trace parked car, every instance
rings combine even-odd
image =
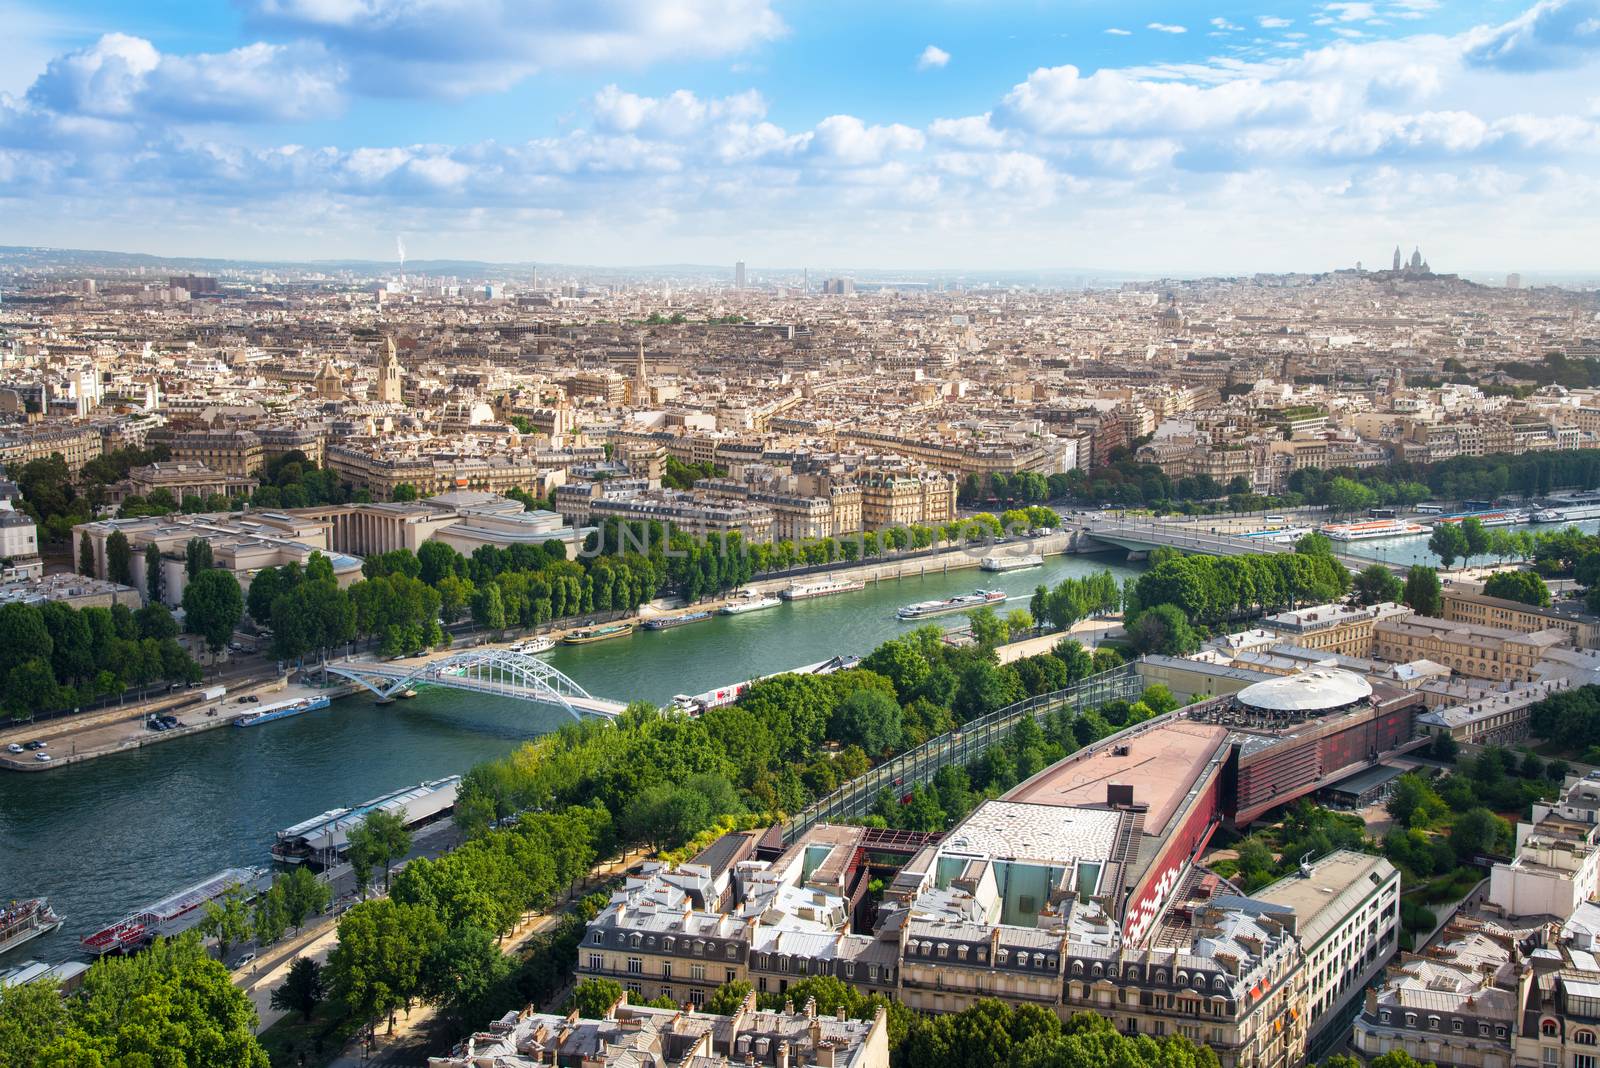
[[[20,754],[25,752],[24,748],[21,744],[15,743],[10,743],[7,747],[7,751],[14,754]]]
[[[26,749],[33,751],[42,750],[48,748],[48,742],[41,740],[34,740],[26,743]]]
[[[48,753],[39,752],[35,754],[35,760],[42,763],[48,763],[52,761],[52,757]]]

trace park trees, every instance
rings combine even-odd
[[[185,548],[185,566],[187,578],[193,580],[203,571],[213,567],[213,553],[210,541],[196,536],[188,541]]]
[[[339,919],[337,944],[328,956],[329,989],[361,1019],[375,1020],[387,1015],[392,1033],[395,1013],[423,994],[424,966],[445,932],[439,920],[425,906],[399,903],[386,899],[376,899],[355,904]]]
[[[1442,589],[1437,572],[1433,568],[1422,565],[1414,565],[1409,568],[1403,592],[1404,602],[1420,615],[1438,617],[1442,608]]]
[[[1427,547],[1438,557],[1443,568],[1449,570],[1457,560],[1465,558],[1468,554],[1469,549],[1467,537],[1460,524],[1439,522],[1434,525]]]
[[[595,1019],[604,1018],[613,1006],[622,998],[624,991],[618,983],[605,978],[586,978],[576,985],[566,1007],[568,1012],[576,1009],[581,1018]]]
[[[161,552],[153,542],[146,547],[144,554],[145,594],[147,602],[153,604],[159,602],[162,586],[162,574],[163,568]]]
[[[182,602],[185,614],[185,623],[189,632],[202,636],[211,652],[216,654],[227,645],[243,614],[244,602],[238,582],[230,571],[208,568],[193,577],[185,589]]]
[[[107,563],[107,577],[113,582],[129,586],[133,584],[131,564],[131,547],[127,536],[120,530],[115,530],[107,537],[105,548]]]
[[[242,893],[235,888],[222,895],[220,899],[206,903],[205,914],[198,927],[203,936],[216,939],[219,958],[226,962],[229,949],[249,940],[253,933],[250,909],[245,903]]]
[[[412,837],[400,815],[383,809],[375,809],[347,833],[351,853],[359,853],[364,861],[374,866],[383,865],[385,891],[389,888],[390,872],[394,862],[404,858],[411,848]]]
[[[317,1006],[322,1002],[327,992],[322,972],[323,967],[310,957],[297,957],[291,965],[283,983],[272,991],[270,1005],[278,1011],[299,1013],[303,1021],[310,1021]]]
[[[268,1068],[268,1058],[252,1033],[258,1019],[248,997],[233,985],[227,969],[207,955],[195,933],[172,939],[158,939],[149,949],[133,957],[104,957],[87,970],[77,996],[63,1001],[54,985],[43,983],[0,989],[0,1062],[9,1065],[227,1065],[231,1068]]]
[[[859,689],[846,697],[835,707],[830,722],[829,737],[842,743],[860,745],[869,755],[880,755],[900,744],[902,729],[902,709],[894,697],[877,690]]]
[[[1382,564],[1372,564],[1361,571],[1352,582],[1353,591],[1362,605],[1370,605],[1397,601],[1402,597],[1404,588],[1401,581],[1390,568]]]
[[[1547,607],[1551,602],[1550,590],[1542,578],[1530,570],[1500,571],[1490,576],[1484,586],[1484,595],[1512,600],[1537,607]]]

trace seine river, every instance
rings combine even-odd
[[[357,696],[338,701],[329,709],[248,730],[224,728],[44,773],[0,775],[0,900],[45,895],[67,920],[62,929],[0,958],[0,965],[32,958],[53,961],[76,956],[79,936],[225,867],[263,865],[275,831],[334,807],[355,804],[400,786],[461,772],[567,720],[565,711],[541,705],[443,690],[424,690],[418,698],[382,707]],[[873,585],[860,591],[583,647],[561,647],[546,655],[550,662],[598,697],[666,702],[672,697],[848,654],[863,654],[908,627],[893,616],[900,604],[968,592],[976,587],[1003,588],[1024,608],[1035,585],[1109,568],[1120,579],[1138,573],[1118,556],[1051,556],[1043,568],[997,576],[970,569]]]

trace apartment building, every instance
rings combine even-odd
[[[76,474],[88,462],[99,457],[103,451],[103,436],[100,428],[95,426],[58,426],[46,424],[19,428],[8,428],[0,433],[0,464],[12,470],[36,459],[44,459],[59,453],[70,473]]]
[[[601,1019],[583,1019],[575,1011],[565,1015],[541,1013],[531,1008],[511,1012],[466,1039],[456,1053],[429,1059],[429,1068],[543,1068],[560,1065],[576,1068],[651,1068],[671,1065],[686,1068],[733,1068],[758,1064],[775,1068],[889,1068],[888,1022],[881,1007],[870,1022],[819,1015],[814,1001],[781,1011],[759,1011],[752,993],[732,1016],[630,1005],[627,995]]]
[[[949,522],[954,518],[957,492],[956,480],[954,475],[929,471],[906,473],[884,471],[865,474],[858,482],[861,493],[861,518],[864,529],[880,530],[890,527],[920,524],[933,526]]]
[[[1307,978],[1306,1002],[1311,1021],[1307,1059],[1317,1062],[1348,1037],[1351,1020],[1360,1007],[1362,991],[1382,970],[1396,949],[1400,930],[1400,873],[1384,858],[1342,849],[1302,866],[1300,870],[1254,893],[1254,899],[1291,910],[1295,918],[1295,932],[1301,944]]]
[[[1411,608],[1391,602],[1368,606],[1356,606],[1341,604],[1326,604],[1291,610],[1264,617],[1259,623],[1259,628],[1303,648],[1333,654],[1365,658],[1372,655],[1374,626],[1381,620],[1403,618],[1412,614]]]
[[[1520,1021],[1521,989],[1516,935],[1502,927],[1465,917],[1454,919],[1425,955],[1404,955],[1387,973],[1381,985],[1366,991],[1362,1010],[1354,1021],[1351,1045],[1356,1053],[1368,1059],[1397,1050],[1444,1068],[1511,1068]]]
[[[151,434],[150,441],[164,440],[170,449],[173,460],[200,464],[216,472],[237,477],[252,477],[258,475],[265,465],[266,450],[260,437],[254,431],[219,429],[186,431],[161,435]]]
[[[1600,619],[1581,610],[1573,605],[1563,603],[1541,608],[1516,601],[1488,596],[1468,588],[1452,584],[1441,590],[1441,619],[1531,633],[1551,629],[1564,631],[1570,636],[1572,646],[1577,649],[1600,649]]]
[[[1398,664],[1427,659],[1467,676],[1495,681],[1532,681],[1536,676],[1535,668],[1547,650],[1570,645],[1572,636],[1565,630],[1546,628],[1529,633],[1498,627],[1434,618],[1413,614],[1392,616],[1374,623],[1372,656]]]
[[[1507,917],[1568,917],[1582,903],[1595,898],[1600,880],[1600,771],[1568,778],[1562,797],[1552,803],[1534,803],[1529,821],[1518,821],[1514,860],[1496,863],[1491,871],[1488,902]]]

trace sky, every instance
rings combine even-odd
[[[960,270],[1086,268],[1173,273],[1228,273],[1386,265],[1395,246],[1420,247],[1436,270],[1588,271],[1600,266],[1600,0],[1395,0],[1201,4],[1126,0],[355,0],[0,0],[0,243],[239,258],[395,258],[398,238],[410,257],[628,265],[690,263]]]

